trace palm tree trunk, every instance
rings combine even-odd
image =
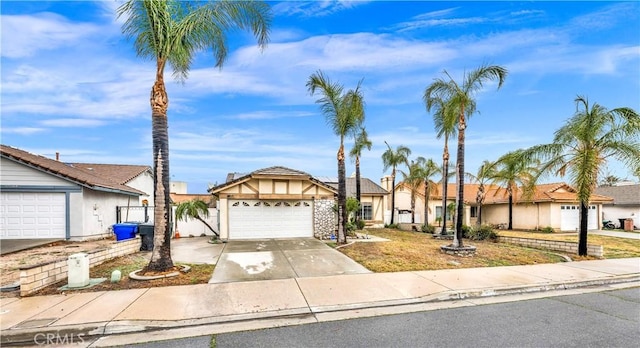
[[[168,125],[167,113],[168,99],[163,78],[164,61],[158,60],[157,67],[156,80],[151,91],[150,101],[152,112],[152,134],[154,165],[154,246],[149,264],[147,265],[146,270],[155,271],[165,271],[173,267],[170,245],[171,237],[171,207],[170,203],[169,166]]]
[[[464,157],[465,135],[465,127],[466,129],[464,114],[462,111],[459,121],[458,139],[457,160],[457,186],[458,192],[456,202],[457,213],[456,214],[456,240],[454,240],[454,247],[463,247],[462,234],[463,217],[464,207]]]
[[[424,197],[424,225],[428,225],[428,206],[429,198],[428,196],[429,192],[428,187],[428,183],[429,182],[425,181]]]
[[[338,163],[338,182],[339,180],[338,187],[338,244],[346,244],[346,233],[345,224],[347,220],[346,201],[346,193],[345,164],[344,147],[341,140],[341,144],[337,155]]]
[[[481,216],[482,208],[482,204],[479,204],[477,214],[478,214],[477,221],[479,223],[477,223],[480,227],[482,224],[482,214]]]
[[[513,196],[510,192],[508,201],[509,203],[508,214],[509,212],[508,228],[506,229],[511,230],[513,229],[512,224],[513,205]]]
[[[198,216],[195,216],[195,218],[201,222],[208,228],[219,238],[220,236],[205,220]]]
[[[415,222],[415,189],[412,189],[411,196],[411,223],[414,224]],[[413,229],[413,226],[412,227]]]
[[[395,166],[392,171],[392,196],[391,217],[390,224],[393,225],[394,223],[395,200],[395,174],[396,176]]]
[[[361,188],[360,165],[359,156],[356,156],[356,198],[359,204],[359,208],[356,212],[356,222],[360,220],[361,218],[361,212],[362,208],[360,202],[361,204]]]
[[[442,201],[442,207],[441,211],[442,215],[442,221],[443,223],[441,231],[441,235],[446,235],[446,229],[447,207],[447,201],[448,175],[449,175],[448,171],[449,163],[448,141],[445,137],[445,144],[443,154],[443,180],[442,178],[443,185],[442,196],[443,194]]]
[[[581,256],[587,256],[588,250],[587,246],[588,228],[588,205],[583,202],[582,201],[580,209],[580,226],[579,239],[578,254]]]

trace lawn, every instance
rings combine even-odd
[[[463,240],[463,242],[477,247],[477,254],[472,257],[459,257],[445,254],[440,251],[440,246],[450,244],[450,241],[434,239],[431,234],[403,231],[392,229],[370,229],[369,234],[384,238],[390,239],[390,242],[364,243],[357,243],[338,249],[343,253],[374,272],[390,272],[466,268],[555,263],[565,261],[562,257],[552,252],[487,241],[475,241]]]

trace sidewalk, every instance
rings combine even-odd
[[[361,274],[229,283],[209,284],[102,292],[0,299],[0,321],[1,345],[21,342],[34,345],[34,338],[50,334],[67,337],[82,337],[87,344],[90,337],[140,332],[151,334],[154,330],[185,328],[194,328],[201,325],[222,324],[266,320],[277,322],[313,322],[320,315],[335,315],[341,312],[393,306],[432,303],[496,296],[568,289],[590,286],[634,282],[640,282],[640,258],[631,258],[534,265],[411,272]]]

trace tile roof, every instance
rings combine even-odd
[[[104,177],[90,171],[75,166],[34,154],[12,147],[4,145],[0,145],[0,152],[3,157],[31,166],[40,170],[66,179],[89,188],[100,191],[116,191],[121,193],[138,195],[145,193],[140,191],[119,183],[112,179]]]
[[[532,198],[524,201],[531,202],[554,202],[558,201],[563,202],[577,202],[577,197],[576,190],[565,183],[538,184]],[[505,189],[496,185],[488,184],[485,187],[485,200],[484,204],[497,204],[508,203],[508,193]],[[475,204],[480,184],[465,183],[464,188],[464,196],[466,204]],[[457,185],[454,183],[449,183],[447,187],[447,199],[455,199],[457,192]],[[597,194],[592,194],[591,199],[592,202],[609,202],[612,198]],[[437,185],[438,190],[431,193],[431,199],[442,199],[441,190],[441,185]],[[519,202],[523,201],[522,190],[518,189],[514,194],[514,202]],[[419,197],[424,197],[424,184],[420,184],[417,193]],[[401,182],[395,187],[397,188],[405,184]]]
[[[594,191],[598,194],[611,197],[613,198],[613,202],[609,203],[616,205],[640,205],[640,184],[636,184],[632,185],[625,185],[615,186],[599,187]]]
[[[131,165],[109,164],[74,163],[71,163],[72,166],[95,174],[96,175],[108,178],[120,184],[124,185],[139,175],[147,171],[151,172],[151,167],[142,165]]]
[[[171,200],[174,204],[178,204],[183,202],[192,200],[197,199],[203,201],[209,205],[209,207],[214,208],[216,207],[216,201],[211,194],[182,194],[170,193]]]
[[[374,182],[367,178],[361,178],[361,194],[368,195],[377,195],[377,196],[390,194],[386,190]],[[346,177],[346,189],[348,197],[356,197],[356,178],[352,177]],[[337,178],[322,177],[323,179],[331,181],[323,181],[332,187],[336,190],[338,190]],[[335,181],[332,180],[335,179]]]

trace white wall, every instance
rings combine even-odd
[[[611,220],[617,227],[620,223],[618,219],[623,218],[630,218],[634,220],[634,226],[640,228],[640,207],[632,207],[610,206],[602,206],[603,216],[603,220]]]
[[[82,239],[93,238],[110,235],[112,233],[111,226],[117,222],[116,217],[116,206],[138,205],[138,197],[106,192],[101,192],[83,188],[83,200],[81,212],[81,216],[73,215],[78,213],[78,209],[71,209],[71,220],[78,219],[82,219],[82,231],[71,234],[72,239]],[[124,215],[122,218],[125,221]]]
[[[201,222],[194,219],[190,219],[186,221],[178,221],[175,217],[175,212],[176,208],[174,205],[173,209],[174,223],[177,223],[177,231],[179,231],[181,237],[187,237],[191,235],[196,237],[204,234],[208,236],[212,236],[215,234]],[[214,208],[209,208],[209,218],[204,219],[212,228],[218,232],[217,220],[217,216],[218,210]]]
[[[125,184],[130,187],[146,193],[146,194],[138,197],[138,201],[137,205],[142,205],[142,201],[146,199],[149,203],[149,205],[153,205],[154,199],[154,179],[151,173],[147,171],[139,175]]]
[[[2,181],[2,185],[20,185],[33,187],[38,186],[77,186],[77,185],[69,181],[27,166],[27,165],[20,164],[8,159],[0,158],[0,177]]]

